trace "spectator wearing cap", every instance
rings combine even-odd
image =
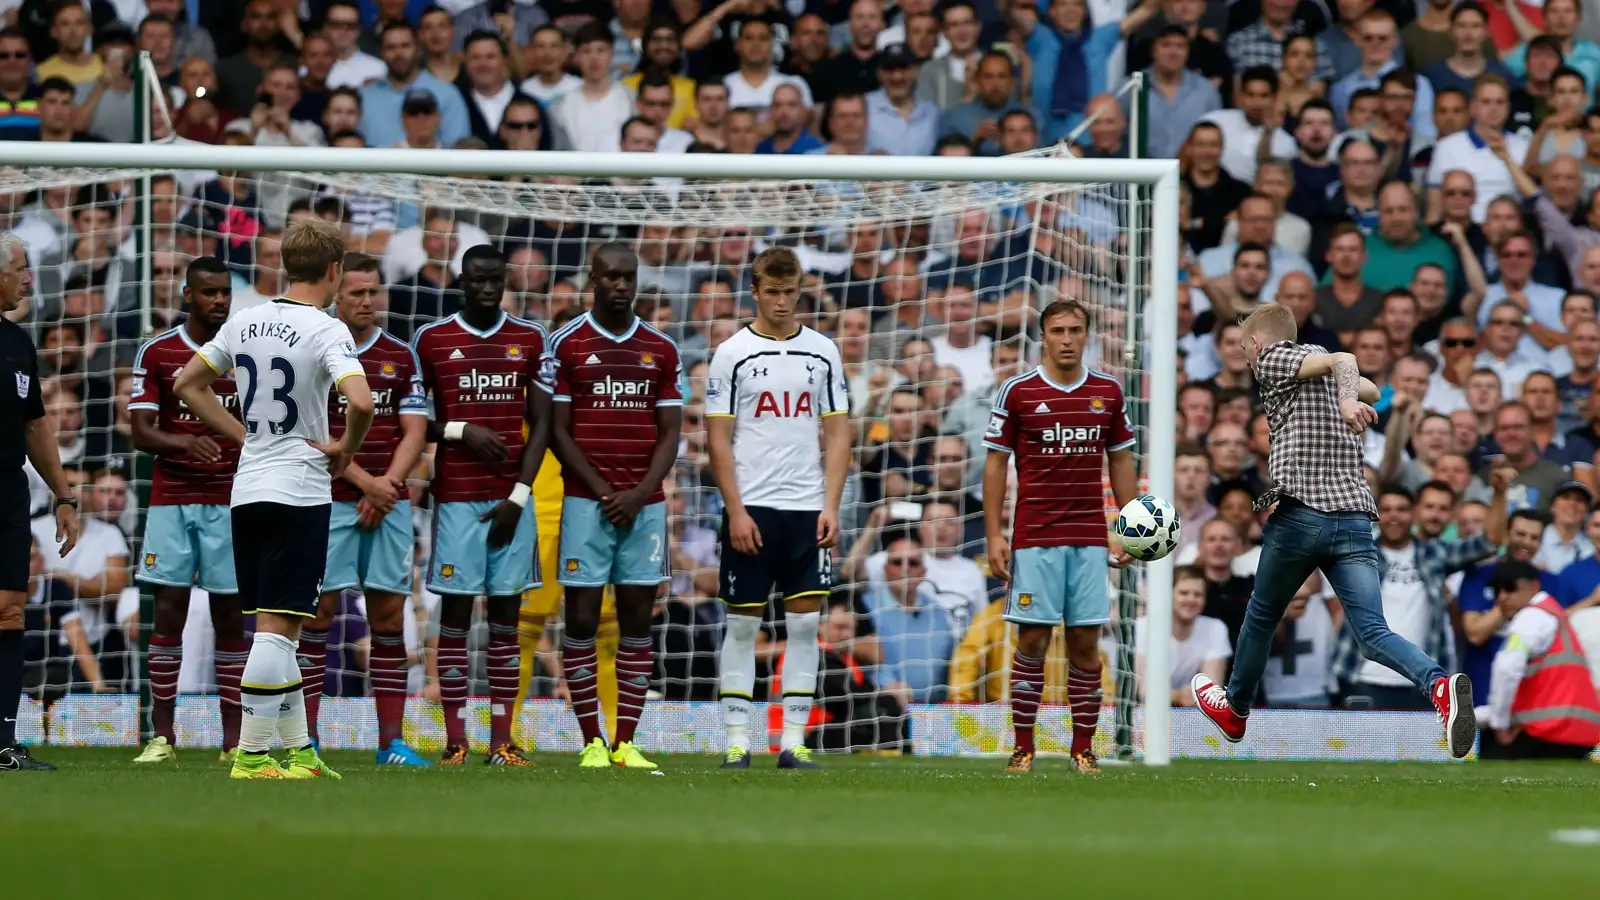
[[[391,147],[406,138],[401,112],[408,95],[415,91],[425,91],[433,95],[439,110],[440,121],[438,139],[442,145],[451,147],[471,133],[465,102],[456,86],[442,81],[421,68],[415,29],[404,21],[385,24],[381,38],[381,51],[387,75],[360,88],[362,107],[361,131],[370,147]],[[613,126],[611,133],[614,140],[617,129]]]
[[[879,52],[877,71],[881,87],[865,96],[868,113],[868,144],[891,155],[923,156],[932,155],[939,136],[940,111],[931,101],[919,100],[915,94],[915,81],[920,62],[905,43],[891,44]]]
[[[1503,56],[1503,63],[1512,76],[1523,79],[1528,73],[1527,57],[1531,41],[1540,34],[1554,39],[1561,63],[1582,73],[1590,86],[1600,85],[1600,44],[1577,37],[1580,15],[1579,0],[1547,0],[1543,7],[1543,30],[1531,26],[1525,33],[1521,27],[1517,29],[1525,41]],[[1512,17],[1514,24],[1520,17],[1520,12]]]
[[[1500,616],[1507,619],[1507,638],[1492,660],[1489,696],[1480,713],[1480,759],[1588,759],[1600,740],[1600,702],[1581,643],[1568,622],[1568,611],[1542,589],[1538,571],[1529,565],[1511,563],[1501,566],[1493,583]]]
[[[728,102],[731,108],[749,108],[764,117],[771,104],[773,93],[780,84],[791,84],[800,90],[805,107],[814,105],[809,87],[803,79],[777,71],[774,61],[773,26],[764,20],[751,19],[743,22],[738,32],[736,46],[738,69],[726,75],[723,81],[728,90]]]
[[[842,92],[866,94],[880,87],[878,68],[879,50],[875,39],[884,27],[884,13],[880,0],[855,0],[850,4],[846,26],[850,41],[842,51],[816,65],[810,79],[817,103],[826,103]]]
[[[134,115],[132,70],[135,54],[135,40],[131,31],[119,24],[100,31],[96,41],[96,53],[103,61],[100,76],[92,82],[78,85],[73,120],[74,131],[113,143],[130,143],[134,137]]]
[[[1396,51],[1399,46],[1397,26],[1393,15],[1384,9],[1369,9],[1355,25],[1362,39],[1362,52],[1360,66],[1329,86],[1328,98],[1341,128],[1346,126],[1346,116],[1352,95],[1359,89],[1380,89],[1383,77],[1401,66]],[[1415,100],[1411,117],[1412,141],[1418,145],[1432,141],[1435,135],[1431,115],[1433,107],[1433,89],[1426,79],[1414,79]]]
[[[1464,170],[1473,177],[1475,196],[1471,217],[1474,222],[1483,223],[1487,218],[1489,204],[1496,198],[1515,189],[1507,163],[1508,159],[1519,163],[1526,158],[1529,143],[1521,135],[1504,131],[1509,113],[1509,89],[1504,79],[1487,73],[1473,84],[1470,108],[1471,124],[1463,131],[1441,139],[1435,149],[1427,174],[1430,218],[1436,218],[1442,203],[1441,190],[1445,173]],[[1476,5],[1473,0],[1465,0],[1464,7]]]
[[[1464,0],[1451,13],[1450,36],[1455,50],[1449,57],[1426,68],[1421,74],[1438,90],[1454,89],[1470,95],[1480,75],[1495,74],[1508,83],[1513,79],[1511,72],[1498,61],[1484,55],[1484,41],[1488,16],[1485,7],[1476,0]]]
[[[439,105],[433,94],[424,90],[413,90],[405,96],[401,109],[401,120],[404,137],[393,145],[398,148],[423,149],[436,149],[442,147],[439,137],[440,115]]]
[[[58,52],[37,64],[35,76],[40,82],[55,77],[63,78],[76,86],[91,84],[101,77],[104,59],[89,48],[92,28],[89,12],[84,6],[74,3],[57,3],[50,15],[49,35]]]
[[[1595,555],[1596,547],[1584,532],[1585,521],[1594,499],[1590,486],[1581,481],[1571,479],[1558,487],[1550,505],[1550,522],[1544,529],[1539,549],[1533,560],[1535,566],[1558,575],[1569,566],[1578,561]]]
[[[1150,153],[1157,158],[1176,158],[1198,121],[1222,106],[1220,94],[1212,82],[1189,67],[1192,50],[1191,38],[1183,26],[1174,23],[1160,31],[1151,43],[1151,65],[1146,71],[1146,81],[1150,85],[1147,130],[1147,142]],[[1121,101],[1126,115],[1132,102],[1130,94],[1124,94]]]
[[[1006,113],[1014,109],[1027,109],[1015,99],[1016,84],[1011,61],[1005,54],[993,51],[983,55],[975,69],[977,89],[974,99],[945,110],[940,119],[940,136],[957,134],[973,142],[979,155],[988,156],[999,155],[999,123]]]
[[[1084,117],[1089,99],[1106,91],[1110,57],[1125,35],[1132,33],[1157,13],[1157,0],[1146,0],[1117,22],[1095,25],[1085,0],[1052,0],[1043,22],[1033,1],[1014,4],[1011,10],[1013,24],[1025,42],[1025,48],[1032,62],[1031,100],[1038,111],[1044,143],[1053,144],[1065,138]]]

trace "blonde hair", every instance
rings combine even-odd
[[[1285,340],[1292,341],[1296,339],[1298,330],[1294,314],[1289,308],[1276,304],[1268,304],[1257,308],[1242,323],[1243,337],[1247,340],[1252,337],[1257,338],[1263,346]]]
[[[330,266],[344,262],[346,250],[345,236],[336,224],[311,216],[291,223],[284,232],[281,244],[283,267],[289,282],[315,283],[323,280]]]

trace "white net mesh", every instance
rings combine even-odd
[[[720,498],[709,475],[704,428],[705,360],[753,312],[748,263],[766,246],[792,246],[805,267],[802,319],[837,340],[848,370],[858,445],[846,494],[835,616],[827,623],[817,742],[833,749],[901,748],[933,753],[994,751],[1007,747],[1006,674],[1013,636],[998,618],[1002,590],[985,563],[981,498],[982,432],[995,386],[1031,362],[1036,312],[1057,295],[1082,299],[1092,310],[1089,364],[1122,380],[1142,439],[1149,420],[1137,314],[1148,291],[1148,246],[1148,204],[1129,185],[804,181],[720,182],[500,179],[311,172],[160,172],[131,169],[0,169],[0,214],[27,242],[37,291],[19,318],[36,333],[57,442],[87,494],[99,541],[67,561],[42,563],[72,590],[45,593],[29,609],[30,683],[51,714],[30,706],[23,728],[53,728],[52,739],[131,742],[139,736],[140,643],[150,626],[150,606],[131,585],[152,462],[133,448],[126,402],[139,341],[179,321],[183,270],[196,256],[218,256],[233,271],[235,310],[281,292],[277,230],[295,215],[323,216],[344,225],[351,249],[379,256],[387,289],[387,329],[407,341],[418,326],[460,308],[452,284],[465,248],[487,242],[511,262],[505,309],[548,325],[583,311],[587,252],[600,241],[628,241],[641,256],[640,312],[679,342],[691,384],[680,459],[672,477],[673,581],[656,614],[658,703],[641,726],[645,745],[675,750],[714,749],[720,742],[716,675],[724,613],[715,599]],[[921,537],[947,628],[918,651],[863,639],[875,631],[861,596],[884,585],[883,545],[901,533]],[[353,596],[344,598],[330,643],[322,738],[327,746],[372,746],[365,622]],[[1134,748],[1131,625],[1139,597],[1131,580],[1115,580],[1116,620],[1106,633],[1107,701],[1099,749]],[[576,747],[574,724],[557,696],[556,659],[542,658],[518,742],[546,750]],[[192,603],[181,690],[186,695],[211,692],[204,603]],[[439,743],[441,728],[423,666],[417,666],[408,737],[425,749]],[[186,696],[179,704],[179,741],[218,743],[215,699]],[[783,637],[781,615],[769,617],[756,692],[764,699]],[[1041,750],[1063,749],[1071,736],[1065,707],[1041,715]],[[408,613],[412,649],[425,650],[433,599],[419,590]],[[1066,659],[1058,639],[1049,656],[1045,704],[1064,704]],[[474,696],[484,696],[482,625],[473,635]],[[417,562],[427,565],[426,510],[419,512]],[[874,663],[911,652],[923,667]],[[474,740],[482,740],[486,713],[475,705]],[[49,499],[38,485],[36,511]]]

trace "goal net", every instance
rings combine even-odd
[[[982,496],[983,432],[995,387],[1038,360],[1037,312],[1058,296],[1079,299],[1092,310],[1087,364],[1122,380],[1136,426],[1142,485],[1170,496],[1175,381],[1176,173],[1171,162],[1094,162],[1051,155],[981,160],[803,157],[521,155],[465,151],[303,151],[179,144],[51,148],[0,172],[0,216],[26,242],[35,295],[17,317],[37,338],[50,426],[93,523],[73,558],[55,560],[46,519],[37,523],[44,580],[28,610],[29,692],[21,726],[28,737],[68,743],[134,743],[148,702],[140,645],[148,640],[152,603],[135,582],[153,458],[134,449],[127,403],[140,341],[180,322],[184,271],[196,256],[220,257],[233,272],[235,310],[269,300],[283,289],[278,236],[295,216],[323,216],[346,229],[350,249],[378,257],[386,286],[386,328],[402,338],[460,306],[451,286],[466,248],[489,243],[510,262],[504,309],[548,326],[584,312],[588,253],[602,241],[627,242],[640,256],[639,313],[679,342],[689,384],[680,457],[669,479],[673,577],[654,618],[658,661],[641,739],[648,749],[690,752],[721,749],[716,668],[725,615],[716,598],[721,499],[709,472],[703,414],[707,360],[754,312],[748,264],[765,247],[793,247],[805,268],[800,319],[836,340],[846,365],[856,441],[827,616],[814,738],[823,749],[950,754],[994,753],[1010,748],[1007,671],[1015,632],[1000,620],[1004,591],[985,561],[983,509],[1012,499]],[[1157,635],[1168,632],[1170,563],[1107,574],[1116,620],[1104,632],[1106,702],[1097,750],[1166,760],[1166,677],[1157,675],[1149,708],[1138,702],[1133,621],[1150,610]],[[320,736],[328,748],[376,743],[360,597],[344,597],[330,640]],[[179,743],[220,742],[206,604],[197,591],[185,637],[178,717]],[[577,749],[576,722],[559,697],[559,623],[552,621],[517,740],[540,750]],[[1071,740],[1064,651],[1059,635],[1050,650],[1039,736],[1041,751],[1064,750]],[[424,751],[442,744],[443,726],[424,663],[414,668],[406,736]],[[758,701],[772,691],[784,640],[781,611],[769,616],[760,649]],[[419,588],[408,611],[408,642],[425,658],[435,598]],[[474,697],[486,696],[481,622],[473,637]],[[425,500],[417,510],[417,563],[425,571],[430,533]],[[473,741],[487,740],[487,700],[471,705]],[[1166,641],[1158,641],[1146,668],[1166,673]],[[48,493],[35,478],[35,512],[47,512]],[[770,720],[758,704],[751,731]],[[427,459],[412,486],[422,496]]]

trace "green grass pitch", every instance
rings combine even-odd
[[[1006,776],[1000,759],[825,758],[821,773],[778,772],[765,754],[745,773],[723,773],[706,757],[659,757],[665,773],[578,770],[575,756],[540,754],[537,769],[444,768],[377,770],[369,753],[332,753],[327,759],[346,776],[342,783],[231,782],[211,751],[183,751],[178,767],[138,771],[128,762],[136,750],[40,749],[61,772],[0,774],[0,894],[6,897],[402,898],[573,897],[680,898],[1004,898],[1037,896],[1342,898],[1593,897],[1600,884],[1600,846],[1554,842],[1553,831],[1600,828],[1600,766],[1589,764],[1311,764],[1178,762],[1170,768],[1114,767],[1097,778],[1074,775],[1062,760],[1041,759],[1033,776]]]

